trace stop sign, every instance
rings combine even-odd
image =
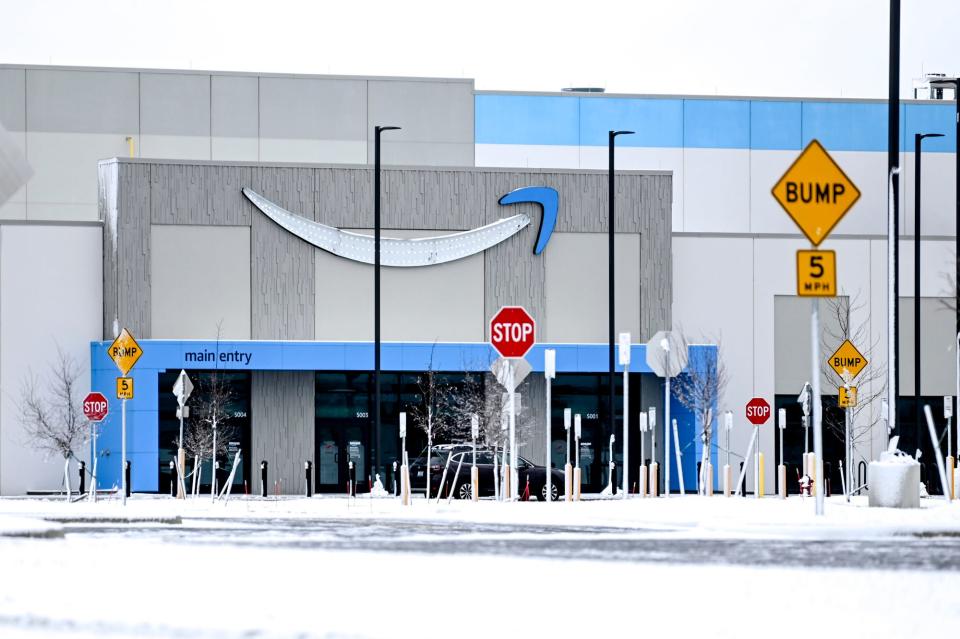
[[[746,405],[746,418],[756,426],[762,425],[770,418],[771,412],[771,408],[768,402],[762,398],[752,398]]]
[[[91,392],[85,398],[82,406],[84,414],[89,421],[96,422],[102,421],[108,414],[109,408],[107,399],[100,392]]]
[[[501,308],[492,318],[490,324],[490,343],[503,358],[521,358],[531,349],[535,342],[535,322],[523,307],[517,306],[507,306]]]

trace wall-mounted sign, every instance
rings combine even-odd
[[[518,214],[471,230],[439,236],[409,239],[381,237],[381,265],[391,267],[418,267],[450,262],[479,253],[506,240],[532,223],[527,214]],[[368,264],[374,264],[374,239],[372,235],[346,231],[311,220],[286,210],[249,188],[243,188],[242,192],[257,208],[284,229],[318,248],[344,258]],[[555,189],[548,187],[523,187],[510,192],[498,201],[502,205],[525,203],[539,204],[541,211],[541,222],[534,253],[538,254],[543,251],[552,233],[557,217],[559,195]]]

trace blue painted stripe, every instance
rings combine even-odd
[[[579,98],[570,97],[504,95],[477,95],[475,101],[475,139],[477,143],[491,144],[500,143],[542,145],[578,145]]]
[[[879,102],[844,102],[824,100],[789,101],[686,98],[640,98],[481,94],[475,98],[475,140],[479,144],[606,146],[608,130],[627,129],[637,133],[617,140],[619,146],[653,148],[715,148],[777,150],[799,150],[815,137],[830,151],[886,152],[887,140],[886,104]],[[946,133],[946,138],[925,142],[925,151],[954,153],[956,146],[953,104],[901,103],[901,149],[912,150],[914,131]]]
[[[750,102],[743,100],[697,100],[684,100],[684,145],[695,148],[749,148],[750,140]]]
[[[618,137],[617,146],[636,147],[661,147],[678,148],[683,146],[683,101],[678,99],[641,99],[602,98],[598,99],[581,99],[579,133],[581,144],[587,146],[607,146],[609,130],[633,130],[635,135]]]

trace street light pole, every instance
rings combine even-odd
[[[960,340],[960,77],[945,77],[935,76],[929,78],[931,88],[953,87],[956,112],[955,113],[955,247],[955,290],[950,293],[955,304],[956,318],[955,333]],[[960,397],[960,347],[955,354],[958,364],[957,383],[958,395]],[[960,424],[960,417],[957,422]]]
[[[890,0],[889,33],[888,98],[888,180],[889,198],[888,209],[889,243],[888,252],[889,303],[892,308],[888,308],[888,330],[889,352],[888,372],[889,426],[895,427],[896,423],[899,362],[899,289],[898,258],[899,225],[898,214],[899,178],[899,88],[900,62],[900,0]],[[817,493],[819,502],[820,489]]]
[[[381,312],[380,303],[380,239],[381,225],[380,202],[380,183],[381,163],[380,159],[381,141],[381,135],[383,131],[397,130],[401,127],[377,125],[375,129],[374,154],[374,235],[375,243],[374,268],[375,272],[374,281],[374,334],[374,378],[375,394],[374,445],[375,449],[374,470],[374,477],[379,476],[381,465],[381,343],[380,324]]]
[[[608,140],[608,302],[609,356],[609,403],[608,401],[610,434],[615,433],[615,319],[614,315],[615,307],[615,249],[614,245],[615,235],[615,138],[620,135],[631,135],[634,131],[618,130],[610,130]]]
[[[914,153],[915,157],[914,178],[914,321],[914,383],[916,447],[920,449],[921,433],[921,424],[923,420],[923,414],[921,403],[921,314],[920,308],[921,298],[920,292],[921,272],[920,253],[921,247],[921,162],[922,140],[929,137],[943,137],[943,134],[935,133],[926,134],[920,133],[915,133]]]

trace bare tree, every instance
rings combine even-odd
[[[449,403],[452,397],[447,377],[436,370],[434,357],[436,344],[433,345],[427,370],[417,376],[417,387],[420,401],[409,407],[408,412],[412,425],[427,435],[426,480],[426,494],[429,499],[430,493],[430,462],[435,438],[446,433],[454,422],[455,411],[451,410]]]
[[[886,395],[886,366],[880,363],[881,359],[877,354],[880,344],[878,339],[871,340],[868,321],[853,326],[850,316],[864,307],[857,294],[852,297],[844,295],[826,299],[827,314],[836,320],[836,329],[831,327],[832,322],[826,322],[821,338],[821,351],[828,357],[848,339],[870,363],[856,379],[858,392],[857,404],[852,410],[850,446],[871,438],[874,426],[882,420],[878,411],[870,412],[871,403]],[[831,411],[824,411],[822,422],[840,441],[846,441],[846,420]],[[825,358],[821,362],[821,372],[827,382],[826,393],[839,395],[839,388],[845,385]]]
[[[686,371],[674,379],[672,386],[672,393],[679,403],[692,412],[701,427],[700,435],[702,443],[700,489],[705,487],[704,475],[709,452],[712,445],[712,424],[715,417],[715,409],[729,382],[729,376],[723,359],[722,340],[719,336],[712,340],[704,339],[704,342],[712,341],[718,346],[714,357],[704,349],[689,350],[689,339],[681,333],[684,345],[688,350],[688,366]]]
[[[69,461],[76,458],[76,451],[87,441],[89,434],[88,424],[82,410],[82,399],[78,383],[81,376],[81,370],[75,359],[58,346],[56,362],[51,366],[47,380],[41,380],[31,372],[23,382],[20,395],[19,410],[20,421],[31,445],[41,451],[64,458],[64,481],[68,501],[71,496],[69,473]]]
[[[235,394],[223,371],[217,370],[210,373],[198,375],[196,381],[196,388],[189,403],[191,412],[188,424],[184,431],[183,447],[188,455],[197,459],[211,458],[211,483],[214,482],[216,463],[217,458],[227,456],[229,448],[229,442],[236,439],[237,427],[230,422],[233,416],[230,410]],[[179,441],[175,440],[173,445],[179,448]],[[214,451],[214,439],[217,443]],[[199,464],[194,471],[198,472]]]

